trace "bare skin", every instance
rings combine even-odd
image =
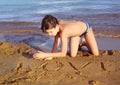
[[[49,36],[53,36],[54,38],[54,43],[53,48],[51,52],[52,53],[46,53],[39,51],[39,52],[34,54],[33,57],[36,59],[46,59],[51,60],[52,58],[61,57],[65,57],[67,53],[68,44],[67,42],[69,37],[70,39],[70,55],[71,57],[75,57],[77,54],[78,49],[80,42],[79,44],[80,40],[80,35],[85,32],[87,27],[86,24],[86,23],[78,21],[60,21],[60,23],[58,26],[57,24],[55,28],[51,28],[48,30],[46,30],[46,31]],[[89,50],[90,50],[92,54],[98,56],[99,54],[99,53],[96,41],[94,35],[92,28],[90,28],[88,32],[84,35],[84,42],[87,46]],[[61,42],[61,46],[62,44],[61,51],[59,52],[57,52],[57,50],[60,40]]]

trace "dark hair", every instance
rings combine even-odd
[[[58,19],[51,15],[46,15],[43,19],[41,25],[41,29],[44,33],[47,29],[56,27],[57,24],[59,24],[58,20],[56,20]]]

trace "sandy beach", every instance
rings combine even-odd
[[[98,15],[89,17],[85,16],[83,16],[83,18],[87,17],[92,23],[94,32],[99,46],[100,54],[98,57],[94,56],[89,53],[85,51],[80,51],[79,49],[77,56],[74,58],[67,56],[63,58],[56,58],[52,60],[46,60],[48,61],[40,60],[36,60],[32,58],[33,53],[34,53],[38,50],[42,50],[40,47],[37,49],[33,46],[30,45],[29,42],[38,42],[40,41],[44,43],[48,38],[41,35],[41,33],[39,29],[39,22],[0,22],[0,85],[120,85],[120,49],[119,45],[120,39],[120,35],[119,22],[116,23],[111,20],[120,16],[118,13],[115,18],[114,14],[112,15],[107,15],[109,16],[103,15]],[[101,19],[107,20],[104,24],[104,22],[99,24],[99,23]],[[74,19],[78,18],[79,17],[75,16],[77,17],[70,17]],[[109,18],[109,22],[107,22],[108,17],[111,17]],[[106,28],[108,27],[109,29]]]
[[[57,58],[49,61],[37,60],[33,59],[31,54],[36,51],[34,49],[22,42],[17,44],[15,44],[7,42],[1,42],[0,45],[0,85],[119,85],[120,83],[120,59],[119,60],[120,54],[120,50],[101,50],[100,52],[100,56],[98,57],[92,55],[87,52],[85,52],[79,51],[77,56],[75,58],[71,58],[68,56],[67,56],[63,58]]]

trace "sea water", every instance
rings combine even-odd
[[[61,15],[64,19],[64,16],[68,16],[83,15],[89,15],[98,14],[115,13],[120,13],[120,1],[118,0],[0,0],[0,21],[41,21],[42,17],[47,14],[52,14],[61,17]]]

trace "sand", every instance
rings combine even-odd
[[[63,58],[58,58],[48,61],[50,60],[45,61],[41,60],[36,60],[32,58],[31,54],[35,52],[36,50],[23,42],[17,43],[19,44],[15,44],[8,42],[1,42],[0,45],[0,85],[120,85],[120,58],[119,60],[120,54],[120,50],[102,50],[100,51],[100,55],[97,57],[92,55],[87,52],[79,51],[77,56],[75,58],[71,58],[68,56],[67,56]]]

